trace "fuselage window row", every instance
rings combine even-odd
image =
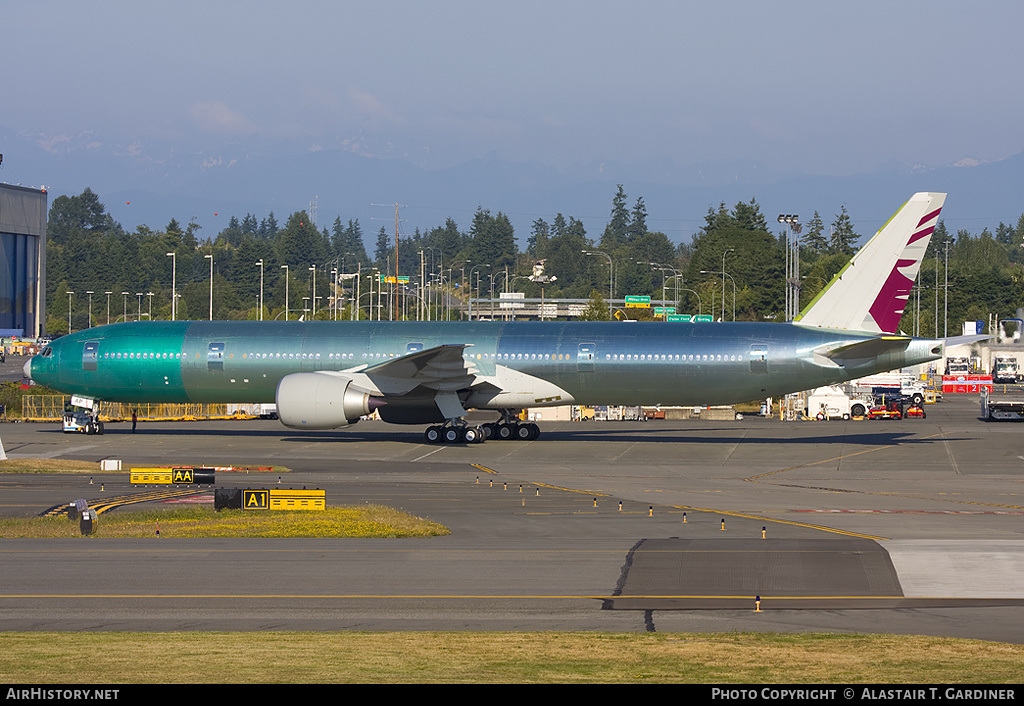
[[[610,354],[605,354],[605,360],[614,361],[651,361],[716,362],[720,361],[731,362],[742,360],[740,355],[704,354]],[[570,354],[527,354],[494,353],[490,354],[466,354],[465,359],[531,360],[544,359],[570,361]],[[181,359],[182,353],[122,352],[105,352],[102,357],[106,359],[127,359],[131,360],[142,359]],[[320,353],[279,353],[250,353],[244,356],[249,359],[299,359],[318,360],[322,357]],[[362,359],[385,359],[397,357],[395,353],[363,353]],[[355,358],[355,353],[329,353],[328,358],[334,360],[351,360]]]

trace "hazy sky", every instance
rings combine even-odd
[[[230,144],[257,151],[346,147],[362,154],[404,156],[426,166],[446,166],[485,154],[564,166],[580,163],[670,161],[682,166],[717,159],[752,158],[779,170],[848,175],[894,161],[939,166],[965,158],[996,160],[1024,150],[1024,86],[1017,76],[1024,65],[1024,4],[1017,2],[804,2],[776,1],[670,2],[536,1],[502,2],[137,2],[4,0],[3,11],[5,69],[0,75],[0,152],[12,133],[34,134],[51,147],[86,132],[122,151],[168,150],[188,154]]]

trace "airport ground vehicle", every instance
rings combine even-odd
[[[992,369],[993,382],[1001,384],[1011,384],[1016,382],[1019,377],[1019,370],[1016,358],[1014,356],[998,355],[994,357]]]
[[[968,375],[970,372],[970,360],[966,357],[948,357],[946,360],[945,374],[949,376],[962,375]]]
[[[1024,420],[1024,393],[990,393],[985,388],[980,391],[981,415],[985,421],[995,421],[999,420],[1010,421]]]
[[[65,409],[62,419],[62,429],[63,433],[71,433],[100,434],[104,434],[104,424],[98,418],[98,414],[90,410],[74,407]]]
[[[855,417],[862,417],[872,405],[872,398],[855,394],[851,395],[846,393],[841,386],[832,385],[817,388],[808,395],[805,415],[820,420],[839,418],[845,420]]]
[[[904,415],[901,409],[901,404],[895,401],[891,401],[884,404],[870,408],[865,415],[866,419],[880,419],[901,420]]]
[[[888,397],[898,395],[906,398],[916,405],[920,405],[924,403],[926,385],[924,381],[916,377],[913,373],[896,370],[869,376],[853,381],[854,388],[862,394],[870,395],[876,397],[881,395]]]

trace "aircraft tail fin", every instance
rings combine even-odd
[[[944,202],[946,194],[921,192],[916,194],[870,239],[794,321],[800,325],[881,334],[895,334]]]

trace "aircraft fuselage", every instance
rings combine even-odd
[[[278,383],[288,374],[319,371],[364,372],[417,351],[446,345],[465,346],[461,357],[477,376],[515,383],[516,373],[545,381],[561,392],[528,399],[531,407],[567,404],[666,405],[728,404],[784,394],[940,358],[942,341],[912,339],[896,350],[840,364],[814,351],[873,340],[873,335],[768,323],[475,322],[130,322],[94,328],[55,340],[48,354],[32,359],[31,374],[36,381],[59,391],[111,402],[210,402],[273,403]],[[489,404],[478,399],[472,407],[507,408],[509,403]]]

